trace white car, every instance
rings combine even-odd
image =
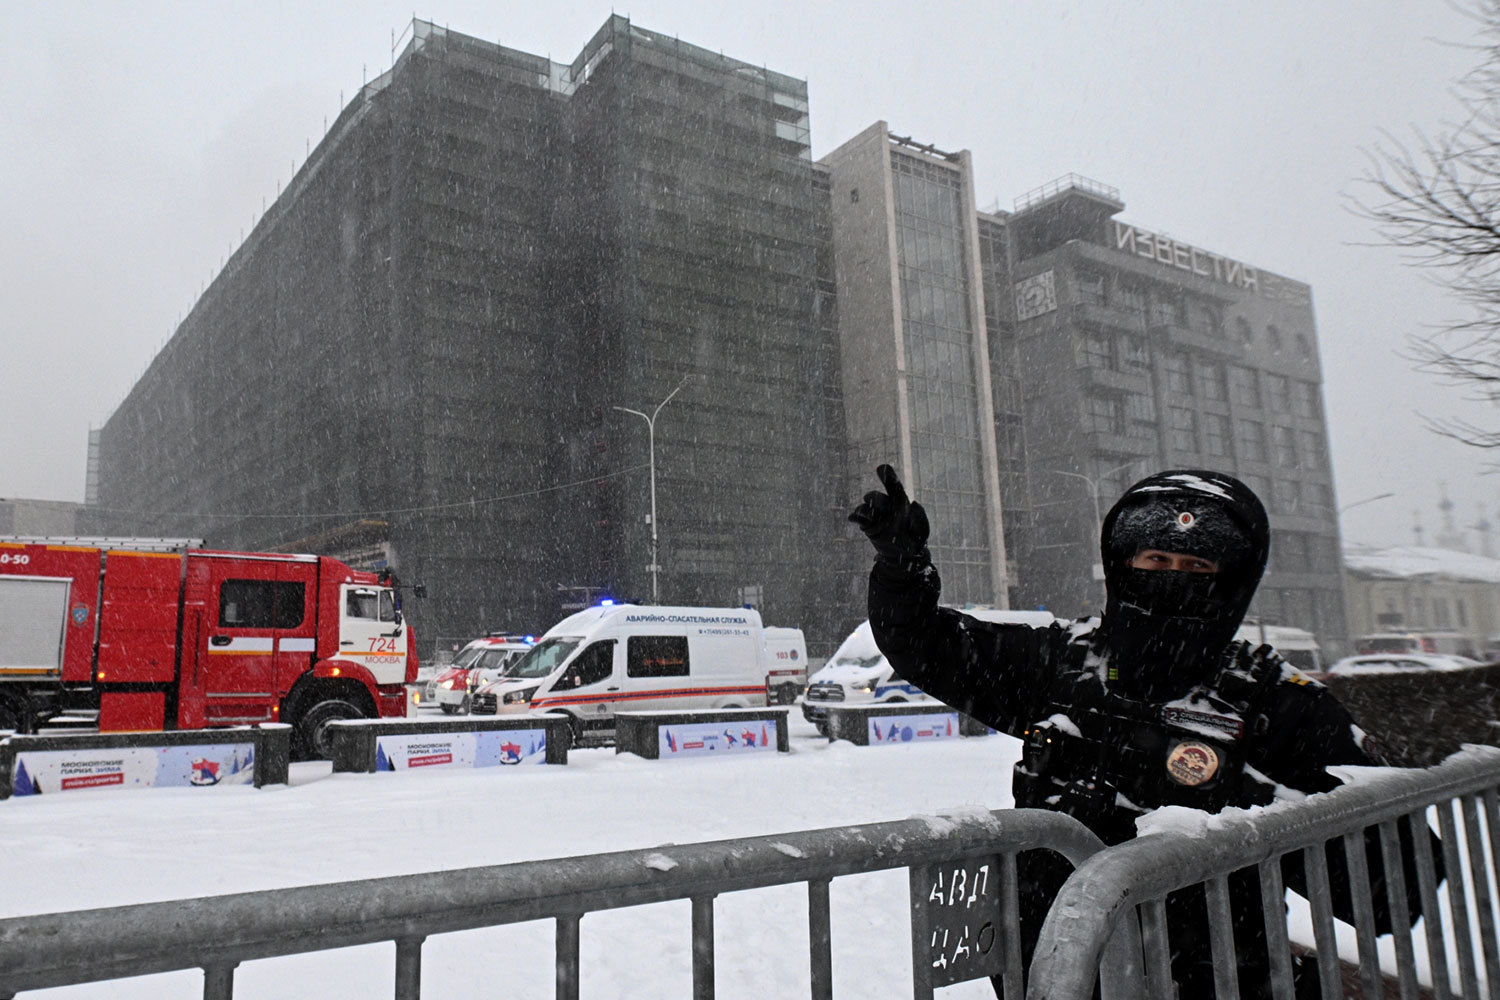
[[[1337,660],[1328,670],[1325,676],[1334,677],[1372,676],[1383,674],[1437,672],[1449,672],[1469,669],[1477,664],[1464,658],[1440,655],[1409,653],[1380,653],[1352,656]]]

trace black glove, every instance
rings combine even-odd
[[[871,491],[864,495],[863,502],[849,515],[848,520],[858,525],[870,540],[876,551],[876,561],[908,572],[918,571],[931,563],[928,547],[929,522],[921,504],[910,501],[904,487],[892,466],[883,463],[875,471],[886,492]]]

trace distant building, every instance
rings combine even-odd
[[[883,460],[897,463],[930,513],[946,602],[1090,613],[1102,606],[1097,522],[1130,481],[1162,467],[1209,467],[1240,476],[1268,502],[1274,533],[1271,566],[1252,610],[1267,622],[1311,628],[1334,651],[1347,634],[1311,291],[1306,285],[1119,219],[1118,191],[1073,175],[1017,200],[1014,212],[976,211],[971,157],[894,134],[879,121],[813,164],[806,83],[644,29],[613,15],[568,65],[418,22],[391,70],[359,91],[104,427],[91,435],[88,492],[108,533],[206,537],[215,546],[321,551],[427,583],[431,598],[410,610],[420,638],[546,628],[574,605],[604,595],[686,604],[756,604],[769,622],[804,627],[812,650],[827,651],[862,617],[869,547],[844,518]]]
[[[885,122],[878,122],[819,161],[829,170],[843,368],[843,386],[853,481],[874,485],[873,469],[882,461],[899,464],[911,492],[920,497],[934,528],[931,549],[942,571],[945,602],[1008,607],[1005,548],[980,253],[970,157],[967,151],[949,153],[890,134]]]
[[[895,135],[879,122],[828,155],[847,417],[853,480],[869,483],[877,461],[899,461],[934,523],[933,549],[948,602],[1043,607],[1065,615],[1093,613],[1104,604],[1098,538],[1103,515],[1129,484],[1155,470],[1189,467],[1224,471],[1244,480],[1266,502],[1273,529],[1272,558],[1252,611],[1265,621],[1310,629],[1336,650],[1347,637],[1340,576],[1339,542],[1310,288],[1306,285],[1115,218],[1125,208],[1116,189],[1072,175],[1017,200],[1014,213],[974,211],[970,158]]]
[[[0,536],[11,535],[51,537],[56,536],[62,537],[80,534],[79,517],[83,506],[73,502],[30,499],[0,499]]]
[[[1097,568],[1099,519],[1130,483],[1147,473],[1168,468],[1205,468],[1231,473],[1255,490],[1268,508],[1273,532],[1269,567],[1251,610],[1265,621],[1307,628],[1336,650],[1347,636],[1340,575],[1340,547],[1311,292],[1307,285],[1115,217],[1125,208],[1116,189],[1072,175],[1018,199],[1013,213],[995,216],[1010,230],[1012,299],[995,311],[1013,316],[1029,475],[1029,508],[1020,515],[1030,527],[1015,560],[1024,568],[1017,583],[1021,600],[1068,612],[1100,606],[1103,595]]]
[[[1458,632],[1467,637],[1476,653],[1500,647],[1495,638],[1500,635],[1500,560],[1443,548],[1408,546],[1380,549],[1349,546],[1343,553],[1350,633],[1355,637],[1377,632],[1408,631]]]
[[[394,566],[404,579],[425,581],[432,597],[411,609],[419,637],[548,628],[579,592],[650,600],[655,576],[664,603],[726,605],[752,594],[769,623],[804,626],[813,648],[838,641],[852,624],[850,545],[830,554],[826,542],[842,535],[843,426],[826,186],[810,162],[806,83],[681,42],[612,15],[571,64],[559,64],[419,21],[393,68],[357,94],[98,435],[97,495],[119,533],[197,535],[226,547],[311,549]],[[616,407],[650,413],[676,390],[654,423],[654,456],[645,421]],[[657,525],[649,523],[654,463]]]

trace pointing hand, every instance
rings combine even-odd
[[[907,571],[915,570],[931,561],[927,546],[930,529],[926,514],[920,503],[912,502],[894,469],[888,464],[882,464],[875,471],[885,491],[873,491],[866,493],[861,503],[847,518],[859,526],[874,546],[877,560]]]

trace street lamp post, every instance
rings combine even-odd
[[[652,576],[652,605],[659,603],[658,578],[659,567],[658,556],[658,538],[656,500],[656,482],[654,458],[654,422],[661,410],[686,383],[686,376],[655,408],[649,416],[644,412],[620,406],[614,406],[613,409],[639,416],[648,423],[648,454],[650,485],[651,561],[649,568]]]
[[[1081,479],[1088,485],[1093,505],[1095,536],[1096,541],[1102,537],[1102,515],[1098,485],[1100,481],[1119,471],[1130,468],[1142,459],[1135,459],[1105,471],[1097,479],[1082,474],[1056,469],[1046,470],[1056,474]],[[1094,575],[1096,580],[1103,580],[1103,563],[1094,563]]]

